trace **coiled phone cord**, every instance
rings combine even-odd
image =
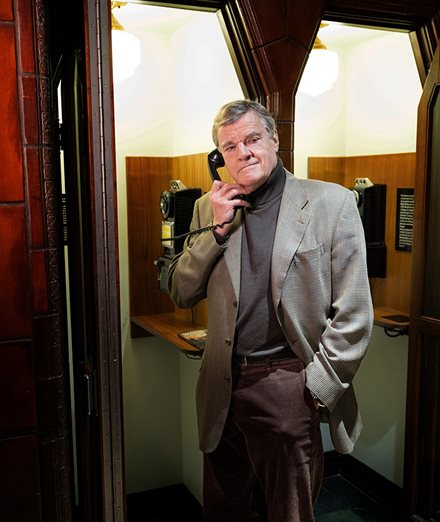
[[[234,218],[234,216],[231,220],[224,222],[221,224],[212,225],[190,231],[186,233],[177,236],[171,237],[161,237],[160,240],[161,242],[178,240],[184,238],[188,236],[190,237],[194,235],[198,235],[204,232],[213,231],[219,228],[223,228],[224,226],[233,222]]]

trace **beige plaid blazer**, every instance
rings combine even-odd
[[[336,450],[345,453],[351,452],[363,426],[351,382],[367,349],[373,322],[373,312],[366,263],[366,252],[363,228],[353,193],[338,185],[319,181],[298,179],[286,170],[286,183],[280,207],[272,254],[271,281],[274,307],[291,348],[305,364],[306,385],[326,406],[322,420],[329,423],[332,440]],[[173,259],[169,273],[170,296],[179,307],[190,307],[208,297],[208,333],[207,346],[202,359],[196,395],[200,448],[204,452],[213,451],[219,442],[231,399],[231,357],[240,292],[241,214],[238,210],[234,222],[234,227],[226,244],[219,246],[212,233],[206,232],[188,239],[183,252]],[[213,222],[208,193],[196,202],[191,229],[204,227]]]

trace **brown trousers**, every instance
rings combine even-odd
[[[314,522],[313,508],[321,487],[323,468],[323,452],[318,413],[315,402],[306,387],[304,365],[298,358],[289,359],[260,361],[234,368],[234,391],[229,413],[221,440],[217,448],[211,453],[204,455],[204,488],[203,497],[205,522]]]

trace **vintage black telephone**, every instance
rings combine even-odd
[[[195,202],[194,196],[200,197],[200,189],[188,189],[178,180],[171,180],[171,190],[161,192],[160,207],[163,218],[167,220],[170,219],[174,222],[163,221],[162,224],[162,231],[169,229],[165,237],[161,237],[160,240],[165,247],[164,254],[154,262],[158,269],[159,288],[168,294],[168,288],[167,283],[169,266],[174,255],[179,253],[183,247],[183,242],[186,237],[190,236],[198,235],[204,232],[213,231],[224,226],[232,222],[235,216],[237,210],[244,207],[240,205],[234,208],[234,217],[229,221],[219,224],[212,225],[175,235],[173,233],[176,228],[174,223],[175,219],[179,209],[185,212],[185,217],[190,217],[187,213],[189,209],[193,209]],[[208,156],[208,164],[211,176],[213,181],[217,180],[222,181],[216,169],[225,166],[224,158],[216,148]],[[181,195],[185,196],[189,192],[192,200],[190,206],[188,198],[182,198],[182,205],[176,205],[176,196]],[[244,194],[238,194],[233,199],[245,200],[250,202],[248,195]],[[184,222],[184,227],[189,226],[190,220]]]
[[[222,181],[218,173],[218,168],[223,167],[225,164],[224,159],[222,155],[218,149],[215,149],[208,154],[208,164],[211,176],[213,181],[217,180]],[[249,196],[245,194],[237,194],[233,199],[239,199],[250,202]],[[234,207],[236,211],[245,207],[241,206]]]
[[[217,171],[217,169],[225,165],[224,159],[221,153],[216,149],[208,154],[208,164],[211,176],[214,182],[215,180],[222,181]],[[181,240],[185,237],[200,234],[200,233],[214,230],[232,222],[232,218],[230,221],[220,224],[211,225],[172,237],[161,237],[162,242],[174,240]],[[238,199],[250,202],[249,196],[245,194],[238,194],[232,199]],[[241,206],[237,206],[235,208],[234,217],[237,210],[245,207]]]

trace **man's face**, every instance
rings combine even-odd
[[[277,154],[279,143],[277,132],[272,139],[255,111],[249,111],[234,123],[221,127],[218,132],[218,139],[219,149],[225,159],[225,165],[234,181],[246,189],[246,194],[254,191],[266,181],[277,163]]]

